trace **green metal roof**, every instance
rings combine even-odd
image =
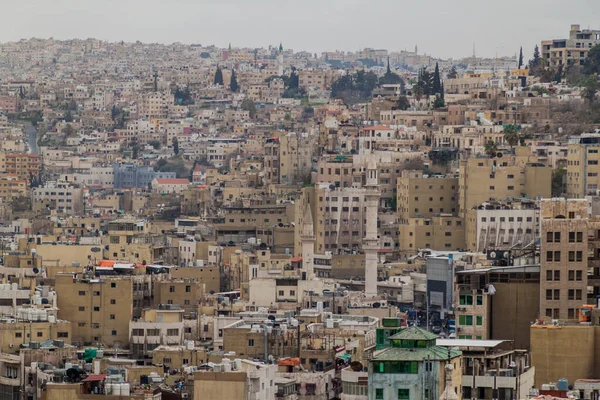
[[[371,361],[424,361],[429,360],[433,361],[448,360],[450,354],[450,359],[461,356],[462,352],[458,350],[440,346],[433,346],[428,348],[389,348],[384,350],[373,358]]]
[[[424,340],[426,341],[435,340],[439,337],[432,333],[420,328],[416,326],[411,326],[413,327],[409,327],[394,335],[389,337],[390,340],[397,340],[395,339],[404,340]]]

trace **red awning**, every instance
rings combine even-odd
[[[100,374],[96,375],[92,374],[93,375],[90,375],[86,378],[81,381],[84,382],[93,382],[102,381],[108,376],[105,374]]]

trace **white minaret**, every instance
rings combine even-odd
[[[452,382],[452,374],[454,368],[452,364],[448,363],[445,367],[445,389],[441,395],[440,394],[439,400],[459,400],[459,396],[455,393]]]
[[[315,241],[313,220],[309,205],[306,205],[304,212],[303,224],[301,233],[302,259],[302,263],[303,269],[306,273],[306,279],[309,280],[314,278],[314,245]]]
[[[380,195],[378,187],[377,166],[375,160],[369,160],[367,170],[367,176],[365,188],[366,190],[365,196],[366,208],[366,235],[363,241],[363,250],[365,254],[365,294],[366,298],[372,298],[377,296],[377,265],[379,245],[377,232],[378,210]]]

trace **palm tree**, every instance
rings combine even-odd
[[[490,140],[486,143],[485,142],[484,148],[485,154],[491,157],[493,157],[497,154],[498,150],[497,144],[494,141]]]

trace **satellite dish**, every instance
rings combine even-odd
[[[277,318],[273,315],[268,315],[268,316],[267,318],[271,321],[273,321]]]
[[[493,251],[489,253],[489,257],[492,258],[496,258],[496,252]]]
[[[33,268],[33,273],[38,274],[39,273],[39,269],[36,267]]]
[[[357,372],[361,372],[363,368],[363,364],[357,361],[354,361],[350,363],[350,367],[353,371]]]
[[[499,152],[495,155],[499,158],[502,158],[503,157],[503,153]]]
[[[372,305],[373,308],[380,308],[381,306],[382,305],[378,302],[374,302]]]
[[[335,185],[331,184],[330,186],[329,184],[329,189],[331,190],[335,190]]]
[[[507,251],[508,252],[504,252],[503,255],[504,258],[509,258],[509,252]]]
[[[95,248],[91,248],[90,251],[96,253],[101,251],[101,248],[97,247],[93,247]]]

